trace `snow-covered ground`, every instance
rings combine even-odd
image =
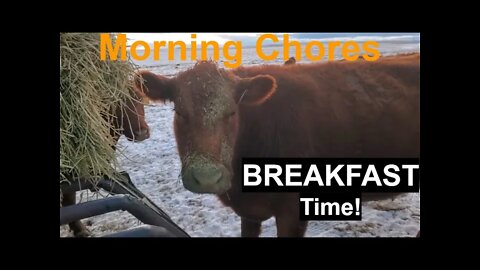
[[[173,132],[173,104],[160,104],[145,107],[146,119],[151,129],[151,139],[138,143],[129,142],[123,137],[119,140],[118,154],[122,169],[128,172],[136,186],[159,206],[170,215],[175,222],[193,237],[240,237],[240,218],[229,208],[222,205],[215,195],[205,194],[195,194],[186,190],[183,186],[179,177],[181,165],[177,151],[175,139]],[[370,202],[363,205],[362,221],[310,221],[306,236],[311,237],[414,237],[418,232],[420,225],[420,198],[419,193],[411,193],[393,200],[378,202]],[[126,212],[116,212],[83,220],[95,237],[139,226],[141,222]],[[150,68],[153,72],[166,75],[172,75],[191,66],[190,62],[176,64],[162,65]],[[384,46],[383,55],[408,51],[418,51],[420,44],[414,44],[407,48],[404,44],[400,47]],[[261,237],[272,237],[276,236],[275,222],[273,218],[264,222]],[[96,198],[102,195],[86,192],[76,194],[79,202]],[[60,237],[72,236],[67,226],[60,226]],[[258,64],[253,56],[249,58],[244,54],[245,59],[251,59],[243,64]],[[278,60],[278,64],[282,64],[284,60]]]

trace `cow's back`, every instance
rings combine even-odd
[[[260,157],[419,157],[419,59],[418,55],[397,57],[387,57],[376,62],[359,61],[355,62],[335,62],[315,64],[284,66],[268,66],[236,69],[236,74],[242,77],[264,74],[272,75],[277,81],[277,91],[270,100],[257,107],[242,107],[240,114],[240,126],[237,142],[237,156]]]

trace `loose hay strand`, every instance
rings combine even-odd
[[[133,82],[132,78],[136,66],[130,61],[100,61],[100,33],[60,33],[60,180],[70,177],[77,178],[97,179],[100,174],[116,179],[115,169],[118,165],[113,147],[115,142],[111,133],[112,121],[115,117],[114,113],[117,106],[124,106],[128,99],[133,99],[132,92]],[[111,40],[115,40],[113,34]]]

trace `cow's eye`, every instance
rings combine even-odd
[[[229,113],[228,116],[229,118],[234,116],[236,113],[236,111],[233,111]]]

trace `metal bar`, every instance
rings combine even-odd
[[[176,237],[172,233],[166,230],[165,228],[156,226],[148,225],[144,225],[142,226],[128,230],[107,235],[103,236],[104,237],[137,237]]]
[[[171,218],[159,207],[136,187],[130,179],[129,175],[126,173],[120,173],[125,177],[125,181],[121,183],[127,187],[127,189],[123,187],[117,183],[111,180],[107,179],[101,180],[97,186],[108,191],[112,194],[120,194],[135,195],[141,198],[149,203],[151,207],[162,215],[169,219]],[[135,194],[130,194],[133,192]]]
[[[120,172],[119,175],[123,177],[122,186],[116,181],[114,181],[105,176],[94,185],[93,182],[87,179],[81,178],[62,183],[61,186],[62,191],[66,193],[69,192],[74,192],[82,190],[89,189],[93,191],[98,191],[100,188],[105,190],[110,194],[116,195],[120,194],[133,195],[143,199],[150,204],[148,205],[153,208],[157,212],[161,215],[170,220],[172,219],[159,207],[136,187],[131,180],[127,172]],[[123,184],[126,188],[122,187]]]
[[[149,197],[144,194],[134,185],[129,176],[127,172],[121,172],[119,173],[123,178],[122,185],[124,185],[126,188],[120,185],[118,183],[107,178],[99,182],[98,186],[108,191],[112,194],[121,194],[134,195],[142,199],[145,204],[150,207],[160,215],[171,222],[173,226],[177,227],[177,230],[183,231],[183,229],[179,227],[176,223],[171,220],[170,216],[166,213],[152,201]]]
[[[166,213],[136,187],[131,180],[130,175],[124,171],[117,173],[122,179],[120,184],[119,181],[115,181],[105,176],[101,179],[100,178],[95,186],[92,182],[95,182],[88,179],[81,178],[79,179],[70,180],[70,183],[66,182],[62,183],[61,187],[63,191],[78,191],[86,189],[89,189],[93,191],[97,191],[101,188],[111,194],[124,194],[129,195],[136,196],[142,200],[144,204],[153,209],[157,214],[162,216],[176,227],[179,232],[184,230],[173,222],[168,214]]]
[[[120,195],[113,197],[107,198],[86,202],[84,203],[60,208],[60,225],[62,225],[78,220],[115,211],[122,210],[127,211],[144,223],[163,227],[174,234],[177,237],[189,237],[189,235],[185,232],[172,221],[170,219],[160,215],[141,201],[129,195]]]

